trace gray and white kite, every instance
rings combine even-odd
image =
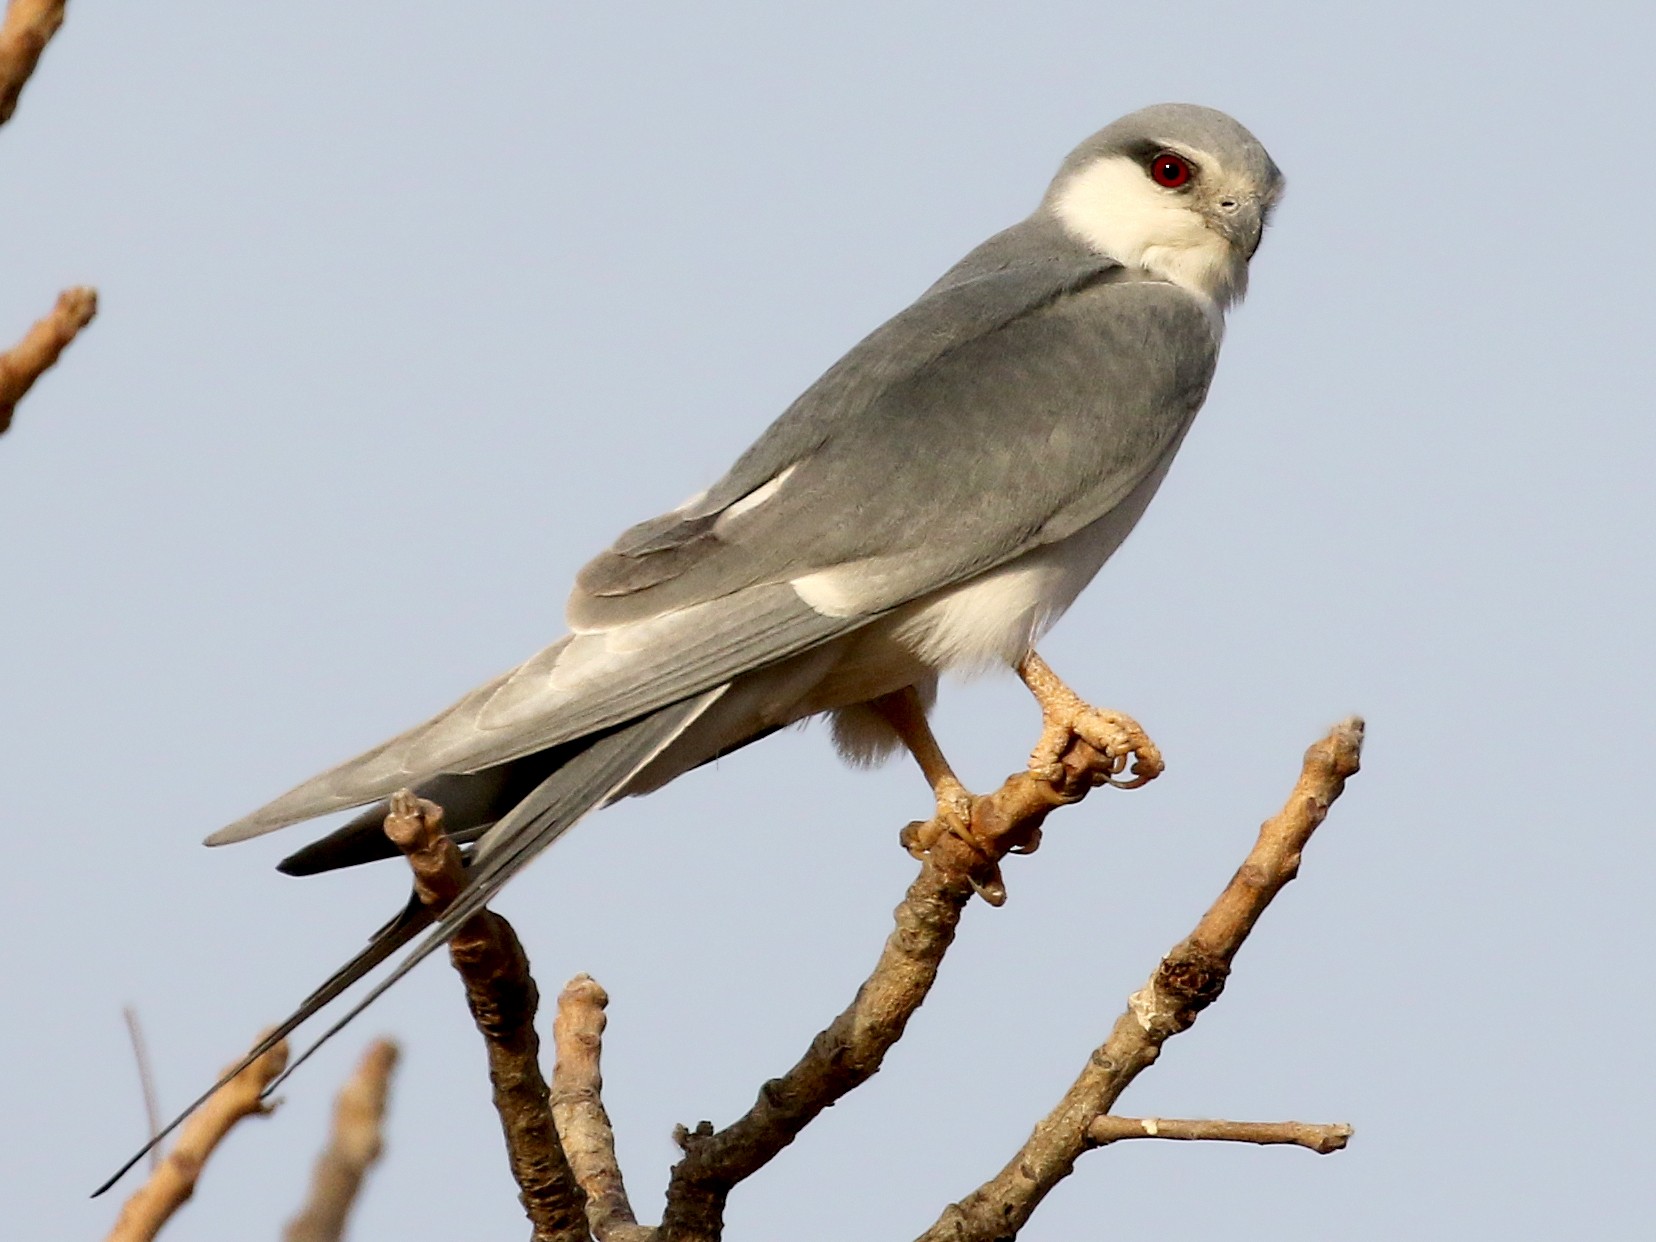
[[[1237,302],[1283,179],[1262,145],[1232,118],[1208,108],[1172,103],[1137,111],[1090,137],[1067,157],[1033,215],[979,245],[915,302],[866,338],[801,395],[709,491],[628,531],[580,573],[566,611],[571,634],[425,723],[307,782],[209,838],[210,845],[238,841],[410,788],[444,806],[449,831],[469,846],[468,889],[435,924],[413,904],[269,1036],[280,1039],[422,931],[426,934],[368,1000],[440,944],[522,867],[585,814],[617,798],[644,792],[790,723],[828,712],[841,751],[868,760],[905,743],[921,762],[945,818],[961,819],[963,794],[924,723],[941,670],[1000,662],[1020,670],[1059,736],[1086,728],[1073,697],[1033,655],[1032,644],[1076,597],[1141,517],[1203,401],[1214,371],[1227,308]],[[281,865],[304,875],[389,855],[382,802]]]

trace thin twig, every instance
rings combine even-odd
[[[62,24],[65,14],[66,0],[11,0],[0,24],[0,126],[9,120],[14,112],[23,88],[32,74],[47,44]]]
[[[183,1127],[173,1148],[145,1184],[127,1200],[108,1238],[110,1242],[146,1242],[154,1237],[175,1211],[190,1198],[205,1162],[234,1125],[245,1117],[265,1115],[272,1109],[260,1100],[265,1089],[280,1073],[289,1057],[286,1042],[279,1044],[214,1093]]]
[[[0,433],[4,433],[10,426],[17,404],[45,371],[55,364],[64,349],[97,313],[97,293],[89,287],[76,287],[62,292],[51,312],[35,323],[18,344],[0,356]]]
[[[1120,1141],[1146,1139],[1237,1142],[1264,1145],[1298,1145],[1321,1155],[1345,1149],[1354,1131],[1349,1124],[1313,1124],[1298,1122],[1241,1122],[1213,1119],[1185,1119],[1139,1118],[1108,1115],[1093,1119],[1087,1130],[1088,1145],[1101,1146]]]
[[[905,843],[926,848],[921,871],[895,912],[895,926],[873,971],[847,1009],[817,1035],[800,1061],[781,1077],[765,1083],[752,1109],[718,1133],[708,1122],[678,1135],[685,1154],[672,1173],[660,1232],[661,1242],[711,1242],[722,1234],[724,1205],[733,1187],[769,1162],[819,1113],[872,1076],[930,990],[964,908],[975,888],[996,904],[1004,895],[998,863],[1008,852],[1029,852],[1038,844],[1041,824],[1052,809],[1075,802],[1123,768],[1124,754],[1106,755],[1073,738],[1050,780],[1023,771],[1011,777],[994,794],[974,800],[971,819],[973,844],[931,822],[904,830]],[[1136,724],[1126,729],[1128,752],[1143,762],[1156,752]]]
[[[154,1139],[159,1132],[161,1123],[158,1099],[154,1082],[151,1063],[135,1006],[123,1006],[123,1017],[127,1028],[137,1070],[150,1138]],[[156,1147],[150,1150],[150,1164],[152,1171],[160,1165],[161,1153]]]
[[[505,918],[486,910],[465,922],[449,943],[450,958],[465,984],[469,1008],[486,1044],[493,1091],[521,1201],[533,1227],[535,1242],[589,1242],[584,1199],[561,1147],[549,1106],[550,1092],[538,1066],[539,1041],[533,1023],[539,996],[520,942]],[[441,808],[404,790],[393,796],[384,831],[409,859],[419,897],[435,916],[448,906],[465,885],[465,873],[457,845],[441,831]]]
[[[552,1089],[552,1109],[562,1143],[575,1176],[586,1195],[588,1223],[596,1242],[649,1242],[657,1231],[639,1224],[631,1206],[616,1155],[613,1128],[602,1100],[601,1051],[608,995],[589,975],[579,974],[560,993],[554,1027],[556,1055]]]
[[[1306,752],[1299,781],[1281,813],[1265,823],[1249,856],[1191,934],[1163,959],[1145,987],[1129,999],[1128,1007],[1056,1109],[1037,1125],[1032,1136],[1002,1171],[958,1203],[949,1206],[919,1242],[1002,1242],[1014,1238],[1047,1193],[1072,1170],[1077,1157],[1090,1146],[1091,1125],[1106,1114],[1129,1084],[1158,1057],[1163,1042],[1187,1028],[1222,991],[1234,957],[1265,908],[1297,872],[1303,848],[1359,765],[1363,723],[1354,717],[1339,725]]]
[[[329,1143],[317,1160],[307,1201],[284,1230],[284,1242],[336,1242],[344,1236],[346,1223],[367,1172],[378,1161],[383,1149],[382,1129],[392,1075],[399,1057],[398,1045],[383,1038],[372,1043],[336,1098]]]

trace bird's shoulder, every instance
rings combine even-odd
[[[958,262],[913,303],[865,337],[803,393],[709,490],[675,510],[631,528],[581,571],[569,604],[570,622],[579,628],[615,624],[868,552],[890,541],[884,518],[901,525],[903,503],[884,503],[890,470],[924,466],[928,485],[948,490],[964,477],[948,460],[952,454],[977,454],[965,471],[987,464],[1003,474],[1006,463],[969,435],[972,425],[1004,420],[1007,400],[1021,400],[1039,419],[1064,417],[1063,372],[1084,387],[1118,390],[1114,405],[1129,413],[1167,404],[1169,389],[1205,390],[1216,346],[1206,314],[1190,295],[1077,245],[1045,218],[1034,218],[990,238]],[[917,436],[932,445],[924,464],[914,454]],[[953,420],[961,435],[944,437],[938,420]],[[1155,341],[1151,357],[1141,347]]]

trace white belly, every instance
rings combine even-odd
[[[1039,548],[1010,563],[899,611],[892,635],[933,669],[979,669],[996,664],[1016,664],[1072,603],[1134,527],[1164,477],[1172,456],[1170,452],[1162,465],[1103,517],[1063,540]]]
[[[1102,518],[1065,539],[1042,547],[972,580],[901,607],[888,616],[838,640],[737,679],[723,697],[627,788],[628,795],[650,791],[690,768],[767,730],[825,712],[833,713],[836,745],[853,762],[876,762],[897,745],[896,735],[878,714],[863,705],[875,698],[913,685],[929,708],[940,671],[1015,665],[1076,598],[1135,525],[1165,475],[1171,451],[1163,464]]]

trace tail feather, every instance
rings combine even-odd
[[[524,865],[588,813],[624,792],[627,784],[721,696],[724,685],[694,698],[662,709],[598,737],[583,739],[584,746],[541,779],[511,810],[484,832],[468,858],[467,887],[435,922],[416,899],[374,935],[368,946],[332,975],[212,1088],[154,1137],[93,1194],[103,1194],[220,1087],[430,927],[429,931],[367,994],[292,1062],[271,1091],[416,965],[440,947]]]
[[[158,1132],[106,1181],[94,1191],[92,1197],[102,1195],[154,1149],[218,1090],[286,1038],[312,1017],[411,941],[433,921],[431,915],[415,896],[399,914],[375,932],[364,949],[337,970],[299,1005],[294,1012],[264,1035],[244,1057],[226,1072],[205,1092]]]
[[[663,709],[595,741],[546,779],[482,837],[468,860],[467,886],[437,920],[430,932],[379,982],[289,1065],[272,1090],[420,962],[443,945],[527,863],[588,813],[624,791],[627,784],[724,693],[723,685],[692,700]]]
[[[474,773],[441,775],[414,786],[414,793],[443,807],[445,832],[461,844],[475,841],[530,794],[539,784],[594,741],[590,736]],[[288,875],[307,876],[396,857],[397,849],[383,831],[383,822],[389,811],[389,801],[381,801],[363,811],[337,829],[289,855],[278,864],[278,870]]]
[[[443,807],[443,826],[448,835],[460,844],[472,844],[528,797],[539,783],[579,753],[593,739],[587,738],[564,744],[477,773],[443,775],[415,786],[414,793]],[[398,852],[383,830],[383,822],[389,811],[389,801],[382,801],[364,810],[341,827],[287,856],[277,866],[280,872],[294,876],[307,876],[393,858]],[[779,725],[763,729],[700,760],[696,766],[714,762],[779,730]]]

